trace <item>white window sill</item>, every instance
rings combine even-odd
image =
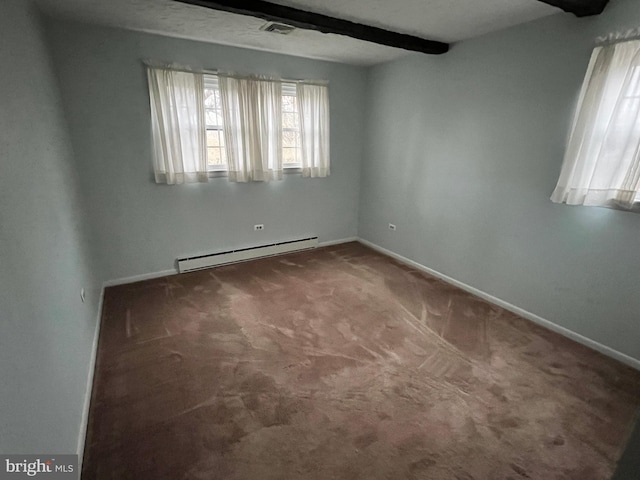
[[[609,202],[609,203],[598,205],[586,204],[588,205],[580,204],[564,204],[566,205],[574,207],[602,208],[612,210],[616,210],[624,212],[640,213],[640,202],[634,202],[632,206],[626,206],[618,204],[614,202]]]
[[[635,202],[632,207],[627,207],[615,204],[603,205],[604,208],[608,208],[610,209],[628,212],[636,213],[640,213],[640,202]]]
[[[226,177],[228,176],[228,170],[209,170],[208,173],[209,178]],[[302,173],[302,167],[283,167],[283,174],[291,174]]]

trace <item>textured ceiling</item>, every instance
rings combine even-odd
[[[271,2],[353,21],[443,42],[456,42],[556,13],[561,10],[535,0],[347,0],[323,0],[319,2],[315,0],[269,0]]]
[[[216,11],[166,0],[36,0],[42,9],[50,15],[88,23],[99,24],[178,37],[250,48],[312,58],[362,65],[372,65],[404,56],[406,51],[332,34],[323,34],[315,31],[297,30],[286,36],[258,30],[264,21],[256,18]],[[560,10],[535,0],[324,0],[271,0],[277,3],[434,40],[455,42],[559,12]]]

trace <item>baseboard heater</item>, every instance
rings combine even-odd
[[[227,251],[218,253],[182,258],[177,259],[179,273],[184,273],[202,269],[260,258],[314,248],[318,246],[318,236],[301,239]]]

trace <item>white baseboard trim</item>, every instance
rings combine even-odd
[[[99,336],[101,323],[104,298],[104,286],[100,291],[96,323],[94,334],[87,378],[87,383],[80,427],[77,444],[77,453],[79,457],[79,467],[81,470],[82,464],[89,418],[90,404],[92,393],[96,362]]]
[[[105,281],[103,287],[108,287],[121,285],[168,276],[178,274],[180,273],[175,269],[171,269],[155,272],[154,272],[126,277]],[[358,241],[358,237],[349,237],[341,239],[319,242],[317,247],[323,247]]]
[[[170,270],[167,270],[132,276],[111,280],[105,281],[103,285],[105,288],[108,287],[122,285],[147,280],[178,274],[178,272],[175,268]]]
[[[575,341],[638,370],[640,370],[640,360],[620,352],[600,343],[550,321],[499,298],[482,291],[414,261],[371,242],[362,238],[358,238],[359,242],[377,251],[424,272],[440,279],[448,283],[516,314],[524,318]]]
[[[323,247],[336,245],[346,243],[359,241],[358,237],[349,237],[347,238],[333,240],[321,242],[318,243],[318,247]]]
[[[507,310],[535,323],[551,330],[638,370],[640,370],[640,360],[629,356],[563,327],[494,296],[439,272],[360,237],[349,237],[347,238],[319,243],[319,247],[328,246],[357,241],[381,253],[424,272]],[[178,274],[177,270],[166,270],[157,272],[112,280],[104,282],[99,298],[97,318],[87,380],[87,385],[77,446],[77,452],[79,456],[79,466],[82,467],[89,413],[94,377],[105,290],[108,286],[113,286]]]
[[[89,366],[85,396],[80,427],[77,444],[77,452],[79,456],[79,464],[81,469],[82,464],[89,418],[89,413],[97,356],[97,352],[101,323],[104,298],[105,289],[108,287],[121,285],[178,274],[176,269],[167,270],[121,278],[105,281],[102,286],[99,297],[97,318]],[[341,239],[327,241],[318,243],[318,247],[323,247],[358,241],[358,237],[349,237]]]

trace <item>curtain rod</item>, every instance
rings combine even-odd
[[[271,82],[303,84],[321,86],[326,86],[330,83],[326,80],[318,80],[288,79],[264,78],[256,75],[227,73],[216,70],[197,68],[193,68],[188,66],[159,62],[148,60],[143,60],[142,62],[146,67],[159,68],[176,71],[192,73],[199,73],[239,79],[251,79],[260,81]]]

